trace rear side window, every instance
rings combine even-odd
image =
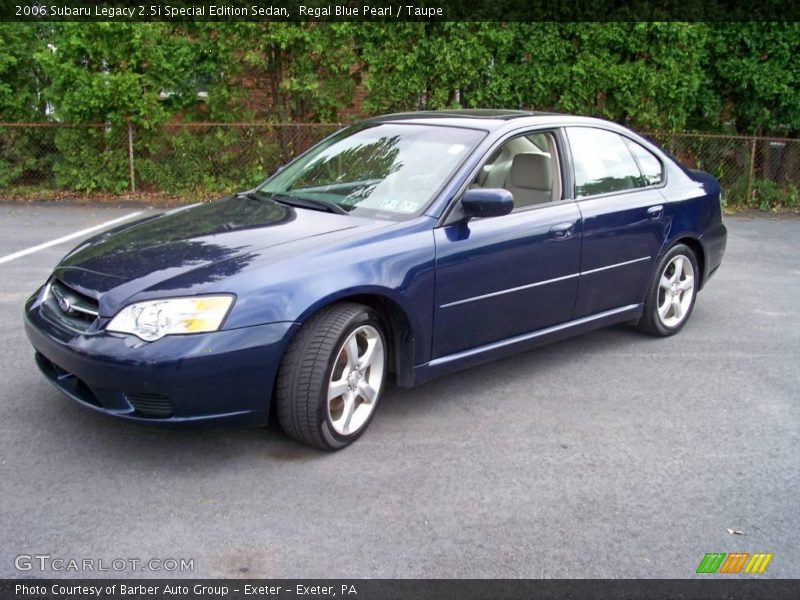
[[[663,179],[663,170],[662,165],[658,158],[642,146],[632,140],[624,139],[640,166],[645,185],[656,185],[662,183]]]
[[[583,197],[644,187],[644,183],[638,166],[622,137],[615,133],[604,130],[587,127],[566,128],[573,159],[575,175],[576,197]]]

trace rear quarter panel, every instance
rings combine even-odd
[[[705,283],[710,275],[719,265],[725,250],[727,234],[726,229],[722,221],[721,201],[721,189],[715,178],[709,174],[698,171],[691,171],[673,163],[669,177],[669,184],[661,191],[665,198],[665,217],[668,223],[668,233],[662,252],[679,240],[689,238],[700,244],[703,252],[702,279],[701,284]]]

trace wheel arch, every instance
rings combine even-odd
[[[388,339],[389,359],[390,370],[395,374],[397,384],[402,387],[409,387],[413,386],[414,342],[417,336],[415,330],[405,308],[385,291],[372,289],[368,290],[352,290],[335,294],[316,303],[305,311],[298,320],[303,325],[311,316],[333,305],[346,302],[358,303],[368,307],[376,312],[383,322]]]
[[[699,237],[687,233],[677,236],[664,246],[662,256],[673,247],[678,244],[683,244],[689,247],[694,252],[698,265],[698,276],[699,274],[698,291],[703,288],[706,278],[706,251]]]

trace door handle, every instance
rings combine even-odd
[[[648,217],[654,220],[660,219],[663,214],[664,208],[663,204],[650,207],[647,210]]]
[[[572,236],[574,223],[572,222],[567,222],[551,226],[550,231],[551,235],[554,239],[561,240],[570,238]]]

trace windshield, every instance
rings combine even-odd
[[[256,192],[274,195],[276,200],[292,200],[334,204],[356,215],[398,218],[420,213],[428,203],[485,135],[482,131],[450,127],[392,123],[351,127],[334,136],[289,165],[259,188]]]

